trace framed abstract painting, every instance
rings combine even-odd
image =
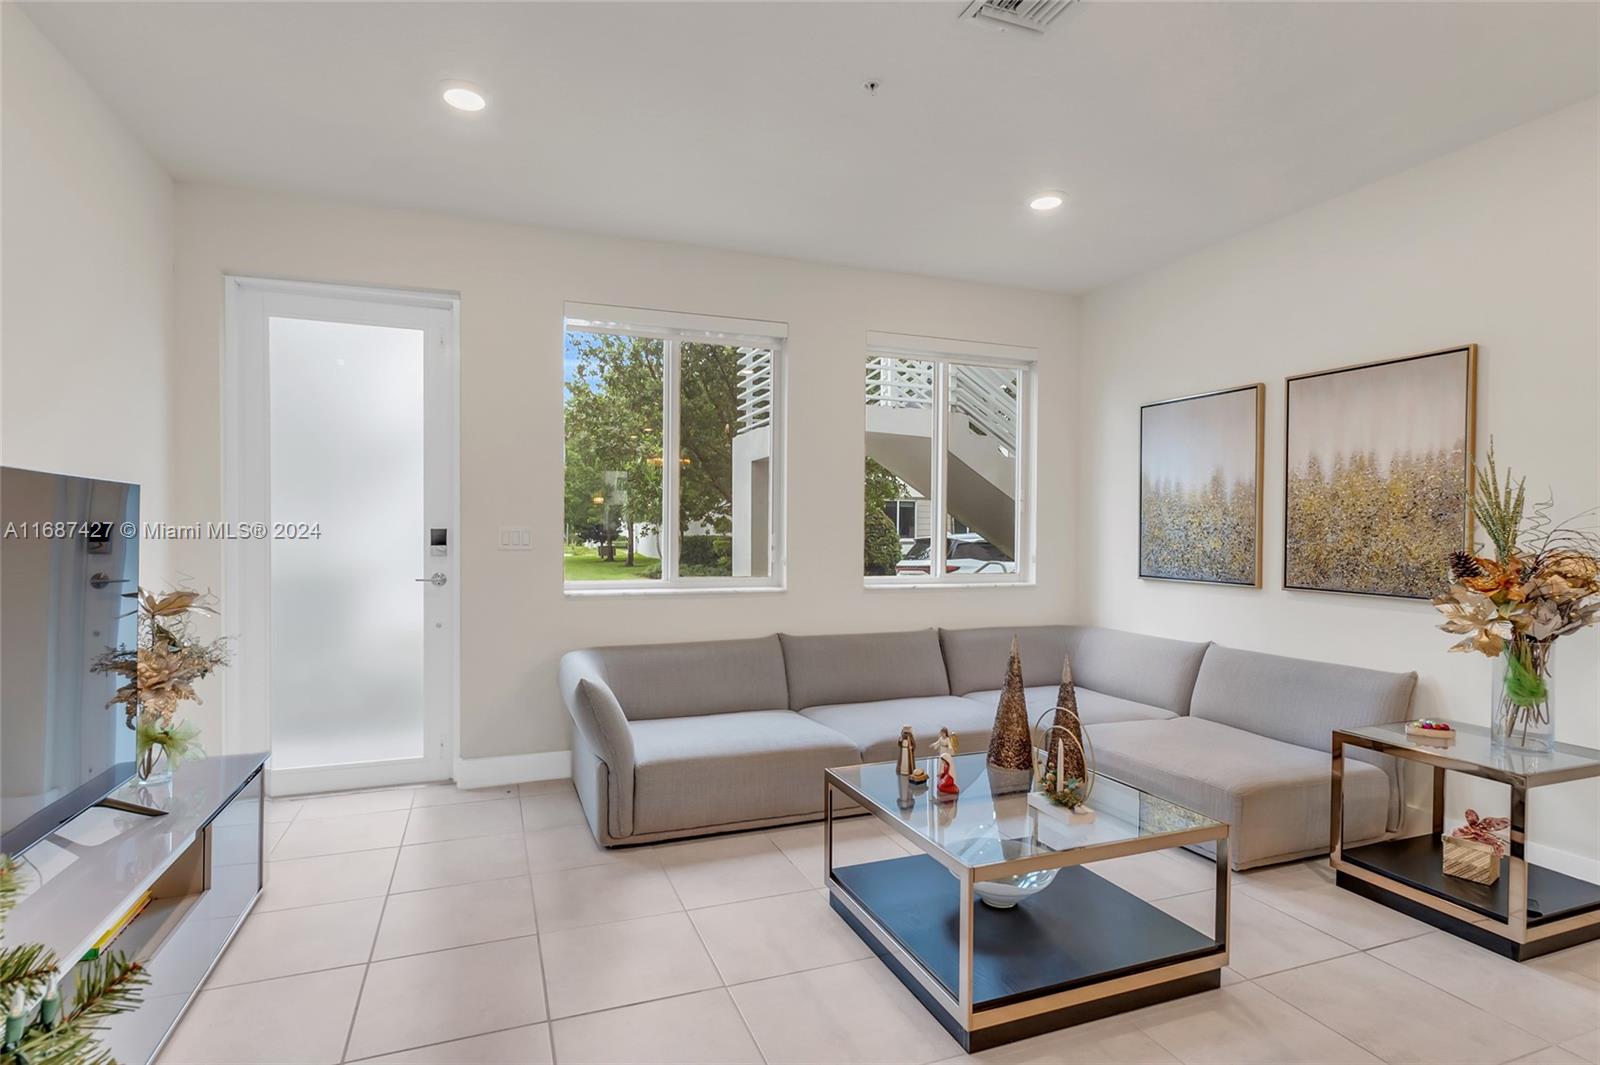
[[[1427,600],[1447,588],[1450,553],[1471,546],[1471,512],[1476,400],[1476,345],[1469,345],[1401,358],[1303,375],[1287,380],[1284,587]]]
[[[1144,578],[1260,587],[1261,581],[1261,516],[1263,384],[1259,383],[1144,405],[1140,409],[1140,491],[1139,576]]]

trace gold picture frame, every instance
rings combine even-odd
[[[1144,404],[1140,408],[1138,563],[1140,579],[1258,588],[1262,587],[1265,383],[1259,382]],[[1197,523],[1222,532],[1200,543],[1190,532]],[[1241,488],[1254,498],[1241,503]],[[1246,532],[1252,542],[1248,545],[1238,542]],[[1254,435],[1244,440],[1245,428]],[[1248,485],[1241,478],[1248,471]]]
[[[1285,390],[1283,588],[1426,601],[1448,587],[1448,553],[1472,548],[1478,345],[1465,344],[1394,358],[1361,363],[1288,377]]]

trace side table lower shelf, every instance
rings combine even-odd
[[[1509,858],[1502,858],[1502,874],[1494,885],[1485,885],[1443,874],[1443,843],[1432,834],[1365,845],[1342,851],[1337,885],[1520,962],[1600,937],[1600,886],[1528,862],[1528,930],[1561,929],[1519,944],[1483,921],[1506,923],[1509,910]],[[1477,919],[1454,915],[1429,903],[1430,898],[1466,911]]]

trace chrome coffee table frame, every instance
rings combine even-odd
[[[1229,901],[1228,826],[1102,776],[1097,797],[1116,787],[1169,811],[1179,811],[1201,823],[1168,831],[1157,829],[1131,837],[1052,849],[1039,843],[1040,814],[1027,806],[1026,792],[972,799],[991,804],[1009,820],[1024,817],[1028,837],[1040,852],[1003,861],[969,863],[949,851],[847,777],[880,767],[854,766],[824,772],[824,864],[831,905],[966,1050],[975,1051],[1112,1014],[1218,987],[1228,959]],[[1208,843],[1215,845],[1215,935],[1207,938],[1100,877],[1094,877],[1094,894],[1114,899],[1125,921],[1139,922],[1140,928],[1086,929],[1093,921],[1079,921],[1068,935],[1098,935],[1094,956],[1117,952],[1118,937],[1137,942],[1141,932],[1182,936],[1166,926],[1169,922],[1204,942],[1187,944],[1172,957],[1132,957],[1101,972],[1080,972],[1063,986],[1013,989],[1016,993],[978,1002],[974,979],[981,952],[977,923],[1004,934],[1010,913],[979,913],[975,884],[1049,869],[1066,870],[1113,858]],[[922,875],[921,886],[927,889],[927,867],[919,856],[834,868],[834,830],[837,792],[866,810],[954,878],[958,887],[958,965],[953,989],[938,977],[903,926],[897,934],[883,902],[892,892],[869,897],[850,872],[900,862],[908,865],[898,876]],[[958,756],[958,769],[964,781],[983,771],[984,755]],[[1054,911],[1033,909],[1029,920],[1045,918],[1071,926],[1072,904]],[[930,784],[919,790],[924,804],[932,799]],[[1046,903],[1042,894],[1019,905]]]

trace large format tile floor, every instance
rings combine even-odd
[[[263,897],[168,1045],[162,1063],[304,1062],[483,1063],[579,1062],[936,1062],[964,1060],[958,1047],[831,911],[822,890],[820,827],[813,825],[623,851],[603,851],[590,838],[570,785],[563,782],[475,792],[436,786],[271,802],[268,813],[269,880]],[[1315,861],[1235,875],[1232,964],[1222,989],[1021,1042],[977,1056],[990,1062],[1600,1062],[1600,942],[1519,966],[1333,887],[1326,866]],[[1213,865],[1172,850],[1099,865],[1096,870],[1182,919],[1209,930]],[[836,862],[846,864],[905,854],[901,844],[863,818],[837,826]]]

